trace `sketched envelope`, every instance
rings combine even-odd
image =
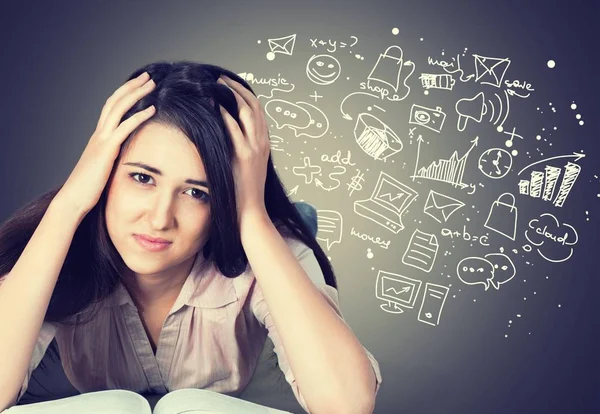
[[[484,84],[488,84],[500,88],[507,69],[510,64],[510,60],[507,58],[500,58],[486,57],[474,54],[473,54],[475,61],[476,76],[475,81]]]
[[[268,39],[268,41],[271,52],[275,53],[279,53],[287,55],[292,55],[295,43],[296,38],[296,34],[291,35],[278,38],[272,39]]]
[[[454,212],[465,205],[465,204],[460,201],[436,192],[431,189],[425,204],[423,211],[440,223],[447,221]]]

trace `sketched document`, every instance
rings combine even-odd
[[[405,264],[422,270],[426,272],[430,272],[432,268],[436,258],[439,246],[437,238],[435,235],[423,232],[417,229],[412,235],[406,250],[401,261]]]

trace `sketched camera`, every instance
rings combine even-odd
[[[413,104],[411,108],[409,123],[414,124],[425,127],[429,129],[439,133],[441,131],[446,115],[442,112],[441,107],[437,107],[433,109],[418,105]]]

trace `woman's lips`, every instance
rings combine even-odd
[[[173,243],[169,242],[166,243],[162,242],[152,242],[145,239],[144,238],[137,235],[134,235],[134,237],[138,243],[140,245],[146,249],[147,250],[154,252],[161,251],[166,249]]]

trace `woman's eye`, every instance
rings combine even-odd
[[[195,188],[194,188],[189,189],[193,192],[194,191],[196,192],[196,196],[192,195],[192,197],[200,201],[208,201],[209,197],[209,195],[205,192]]]
[[[150,176],[142,173],[133,173],[129,175],[134,179],[134,180],[139,182],[143,184],[147,184],[148,183],[143,180],[144,179],[140,180],[136,179],[135,176],[151,178]]]

